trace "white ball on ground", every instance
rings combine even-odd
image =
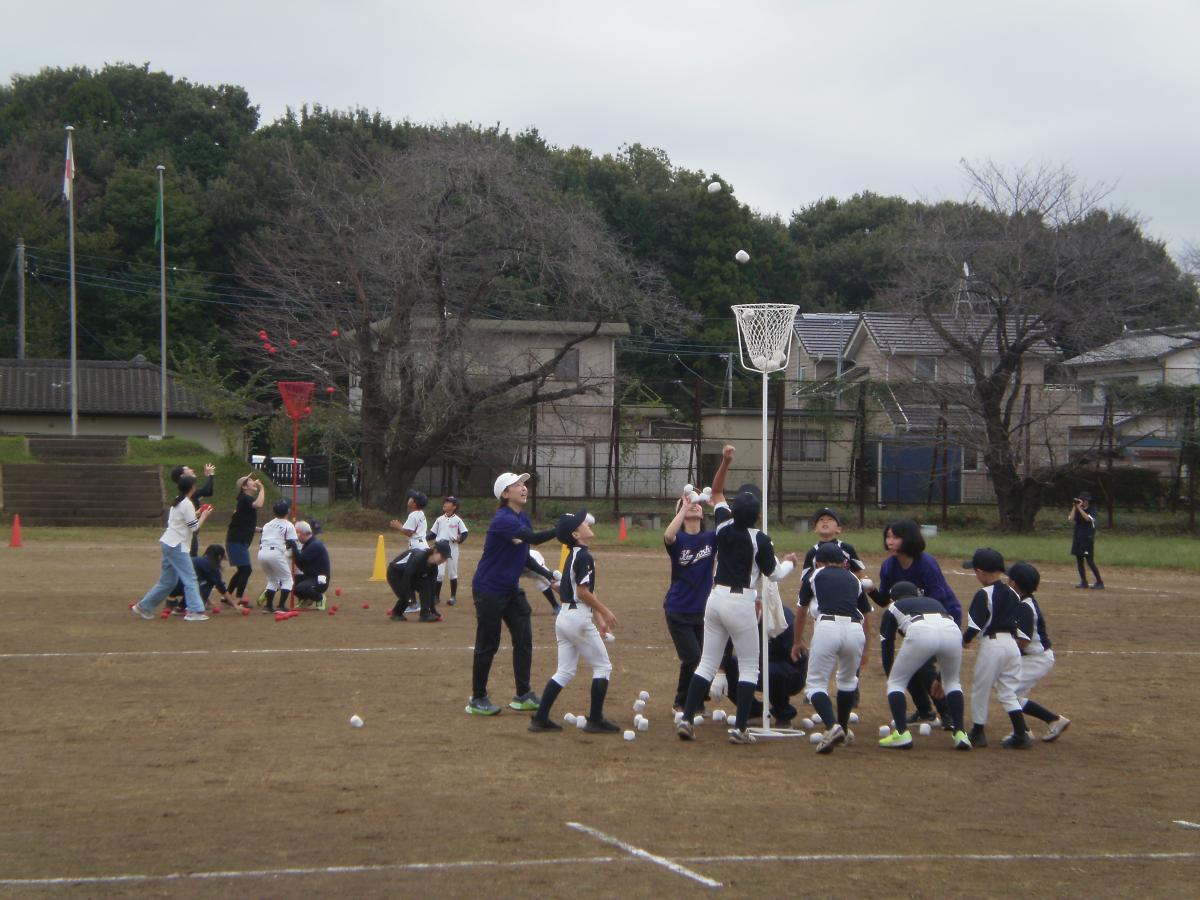
[[[922,723],[919,728],[919,734],[922,736],[930,736],[932,732],[932,729],[929,723]]]
[[[886,737],[890,734],[891,728],[887,725],[881,725],[879,728],[879,734],[880,738]]]
[[[644,732],[648,730],[649,724],[648,719],[643,718],[636,723],[636,727],[639,732]]]
[[[861,720],[858,714],[854,712],[850,712],[849,721],[852,724],[856,724]]]
[[[570,712],[566,712],[563,717],[565,723],[573,725],[576,721],[576,716]]]
[[[720,709],[715,709],[711,715],[712,721],[715,723],[726,721],[727,716],[724,710]]]
[[[824,723],[820,715],[815,712],[812,717],[812,721],[814,725],[820,725]]]
[[[364,725],[364,720],[360,716],[356,715],[352,715],[349,721],[352,727],[357,728],[362,728]]]
[[[810,718],[804,718],[801,722],[802,728],[807,731],[811,731],[814,726],[814,721]]]
[[[634,701],[632,709],[636,712],[639,713],[645,709],[646,705],[645,701],[641,699]]]
[[[675,711],[674,716],[674,722],[678,725],[683,719],[683,711]]]
[[[743,249],[739,249],[735,255],[735,260],[742,265],[749,261],[750,255]]]
[[[643,690],[639,694],[639,700],[644,701],[650,701],[650,696],[649,692]]]
[[[694,717],[693,722],[693,726],[701,726],[704,722],[704,716],[699,714]]]
[[[587,720],[585,716],[581,715],[576,717],[575,724],[578,729],[582,730],[585,726]]]
[[[625,730],[623,733],[623,738],[626,742],[630,742],[634,741],[636,736],[634,731],[630,730]]]
[[[820,743],[823,737],[820,732],[815,732],[810,735],[810,742],[814,744]]]
[[[718,181],[712,181],[707,186],[707,190],[711,195],[722,191],[722,183]]]

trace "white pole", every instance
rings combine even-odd
[[[68,196],[69,212],[69,292],[70,392],[70,417],[71,435],[76,437],[78,430],[78,387],[76,333],[77,327],[76,300],[74,202],[73,177]],[[73,159],[72,136],[73,126],[66,126],[69,156]]]
[[[763,687],[763,711],[762,726],[764,730],[770,729],[769,711],[770,707],[768,670],[769,662],[769,640],[765,599],[767,577],[763,576],[760,580],[760,594],[762,651],[760,665],[760,671]],[[762,530],[768,534],[769,485],[768,480],[769,459],[768,434],[768,373],[764,371],[762,377],[762,486],[763,490],[762,511]]]
[[[167,304],[165,262],[165,216],[163,187],[165,166],[160,164],[156,167],[158,174],[159,189],[158,208],[158,220],[160,259],[160,387],[161,401],[160,424],[161,438],[165,439],[167,435],[168,388],[167,383]]]

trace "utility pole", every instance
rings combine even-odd
[[[16,358],[22,361],[25,357],[25,334],[26,330],[25,289],[25,246],[23,238],[18,237],[16,241],[16,255],[17,277],[16,285],[17,299],[17,331]]]

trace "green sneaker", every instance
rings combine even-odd
[[[519,711],[535,711],[539,709],[540,705],[540,700],[532,690],[522,695],[513,697],[509,704],[509,708]]]
[[[879,746],[890,749],[911,749],[913,742],[910,732],[906,731],[902,732],[896,731],[879,740]]]
[[[954,746],[956,750],[965,751],[971,751],[972,745],[967,735],[964,731],[960,730],[955,732],[953,736]]]
[[[320,611],[326,611],[327,607],[326,602],[324,595],[321,595],[313,604],[315,610]]]
[[[466,714],[489,716],[493,716],[500,713],[501,709],[490,701],[489,697],[485,696],[480,698],[471,698],[465,710]]]

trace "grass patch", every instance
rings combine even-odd
[[[0,436],[0,463],[33,463],[38,461],[28,454],[25,436],[16,435],[14,436]]]

